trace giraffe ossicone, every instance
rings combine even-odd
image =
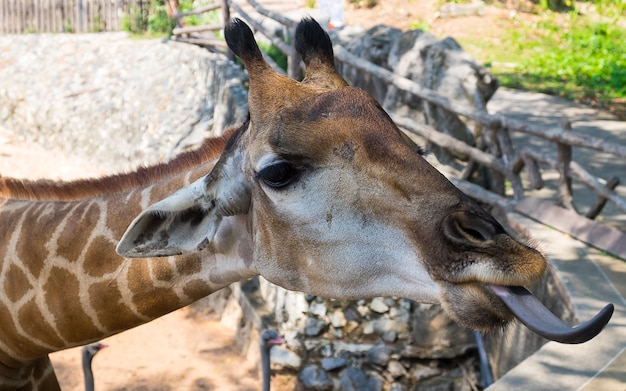
[[[610,307],[590,323],[574,329],[550,318],[522,287],[540,280],[548,264],[539,251],[514,240],[493,217],[460,191],[422,158],[422,150],[401,132],[376,101],[366,92],[348,86],[334,68],[331,40],[315,21],[305,18],[296,30],[296,45],[306,65],[306,76],[301,83],[274,72],[265,62],[250,30],[241,20],[235,20],[224,29],[228,46],[240,57],[250,76],[249,119],[239,128],[228,130],[223,137],[206,140],[201,148],[178,157],[171,162],[112,177],[66,183],[33,183],[0,177],[0,389],[54,390],[59,388],[47,353],[92,342],[152,320],[236,282],[258,275],[285,288],[341,300],[393,295],[423,302],[440,304],[453,319],[469,328],[486,331],[498,329],[517,316],[534,330],[561,342],[576,343],[593,338],[610,319]]]

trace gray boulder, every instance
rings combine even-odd
[[[486,104],[498,88],[498,80],[470,57],[453,38],[439,39],[429,33],[419,30],[412,30],[404,32],[385,26],[377,26],[368,30],[352,27],[332,33],[333,41],[348,49],[351,53],[393,72],[397,75],[411,80],[448,98],[452,103],[473,108],[477,110],[486,110]],[[379,101],[388,112],[409,117],[420,123],[428,124],[440,131],[472,145],[481,145],[482,129],[476,127],[457,115],[426,102],[412,94],[399,90],[391,84],[366,74],[344,64],[339,64],[339,71],[350,84],[367,90]],[[431,149],[443,163],[450,162],[452,158],[432,145]]]

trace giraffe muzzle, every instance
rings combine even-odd
[[[547,339],[562,343],[571,344],[577,344],[586,342],[593,338],[601,332],[607,324],[615,310],[613,304],[608,304],[597,314],[592,319],[573,327],[567,324],[557,317],[551,312],[534,296],[526,288],[519,286],[512,286],[508,287],[497,285],[488,285],[489,290],[499,297],[513,314],[528,328],[538,334]]]

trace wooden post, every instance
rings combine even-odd
[[[561,206],[568,209],[576,210],[573,201],[571,177],[569,175],[570,166],[572,159],[572,149],[571,145],[559,142],[557,142],[557,169],[559,176],[557,197],[557,203]],[[564,118],[561,125],[564,131],[570,131],[572,130],[570,121],[566,118]]]
[[[49,0],[42,0],[41,13],[41,32],[50,32],[49,27],[50,18],[49,17]]]
[[[586,217],[593,220],[599,215],[606,204],[608,200],[606,197],[599,195],[596,202],[589,210],[586,214]],[[619,185],[620,181],[618,177],[613,177],[606,182],[606,189],[613,190]]]
[[[290,52],[288,55],[288,64],[287,75],[291,78],[300,81],[303,77],[300,66],[301,58],[295,47],[295,29],[289,28],[285,29],[289,31],[290,47]]]
[[[31,20],[30,31],[34,31],[41,32],[40,18],[41,10],[41,2],[37,0],[34,0],[31,4],[32,9]]]
[[[541,172],[537,163],[531,156],[524,155],[522,157],[524,161],[527,168],[528,177],[532,188],[536,190],[540,190],[544,187],[544,183],[541,174]]]
[[[508,170],[506,177],[510,180],[512,188],[514,192],[514,197],[517,201],[524,197],[524,190],[522,182],[519,176],[512,174],[512,162],[515,155],[513,145],[508,128],[504,127],[501,127],[496,130],[496,139],[500,148],[500,157],[505,165],[507,166]],[[506,190],[505,185],[503,195],[505,194]]]
[[[487,148],[487,152],[496,158],[502,161],[502,154],[503,154],[500,143],[498,139],[498,134],[501,129],[490,128],[484,133],[485,141]],[[501,195],[505,195],[505,175],[502,174],[493,170],[487,170],[482,173],[486,173],[485,177],[488,189],[497,194]],[[516,197],[517,199],[517,191],[515,191]]]
[[[229,0],[221,0],[221,4],[222,18],[224,26],[228,25],[228,23],[230,23],[231,16],[230,15],[230,11]],[[234,53],[228,47],[226,54],[227,58],[232,61],[234,61],[235,57]]]

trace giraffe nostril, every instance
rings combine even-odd
[[[483,243],[494,239],[496,235],[504,232],[501,226],[494,220],[474,213],[466,212],[455,212],[447,216],[444,222],[444,234],[450,239],[454,241],[461,242]]]

